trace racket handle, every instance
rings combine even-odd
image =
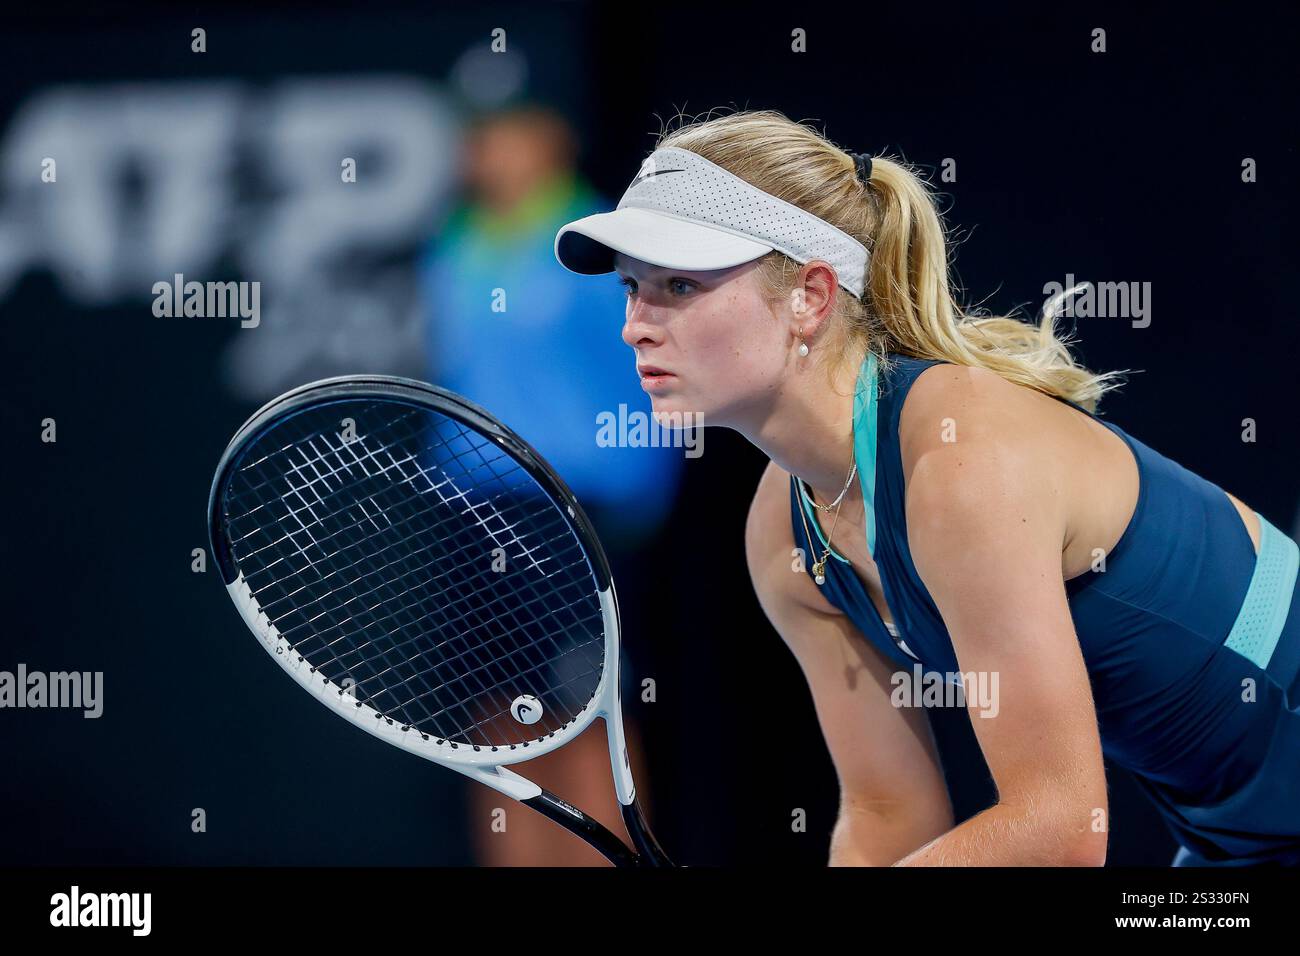
[[[636,867],[644,864],[624,843],[598,822],[543,788],[538,795],[521,801],[525,805],[559,824],[586,842],[617,867]]]
[[[632,802],[621,806],[622,815],[627,829],[641,858],[641,865],[655,867],[675,867],[651,832],[638,801],[634,798]]]

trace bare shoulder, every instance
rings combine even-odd
[[[827,614],[841,614],[839,610],[830,604],[804,572],[796,570],[790,496],[791,483],[789,473],[770,461],[760,480],[752,500],[746,523],[745,534],[746,557],[752,582],[762,602],[779,601]]]
[[[1064,427],[1071,426],[1070,409],[1052,397],[1031,388],[1013,383],[987,369],[938,363],[919,374],[909,391],[899,420],[899,439],[905,477],[911,480],[918,465],[924,462],[933,468],[941,464],[955,471],[980,463],[998,470],[1012,469],[1033,481],[1052,480],[1060,476],[1064,443],[1055,441]]]
[[[1087,416],[1043,392],[1008,381],[988,369],[936,364],[918,376],[907,396],[899,423],[899,439],[906,491],[906,515],[909,544],[920,569],[926,554],[947,564],[961,540],[964,553],[974,553],[994,539],[1010,542],[1009,527],[1022,533],[1020,551],[1041,555],[1055,553],[1057,562],[1076,528],[1091,524],[1077,471],[1080,456],[1087,453],[1088,429],[1094,424]]]

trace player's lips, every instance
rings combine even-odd
[[[674,374],[656,366],[648,365],[638,365],[637,368],[643,389],[653,389],[667,384],[677,378]]]

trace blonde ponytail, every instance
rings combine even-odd
[[[997,316],[962,310],[950,290],[947,233],[929,188],[913,168],[893,157],[873,156],[870,182],[859,181],[853,159],[813,129],[774,111],[743,111],[687,125],[661,135],[656,148],[675,146],[695,152],[766,192],[798,206],[860,240],[871,254],[862,301],[847,292],[839,296],[828,351],[833,356],[830,373],[843,361],[874,350],[883,363],[891,352],[991,370],[1005,379],[1078,404],[1095,412],[1102,395],[1120,385],[1122,372],[1093,373],[1077,363],[1068,349],[1073,340],[1056,331],[1065,292],[1050,301],[1034,325],[1013,316]],[[762,259],[759,278],[770,301],[787,299],[799,265],[774,251]]]

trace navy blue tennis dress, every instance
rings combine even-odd
[[[1130,770],[1160,811],[1181,847],[1174,865],[1300,864],[1300,718],[1297,673],[1300,669],[1300,548],[1261,516],[1262,541],[1258,558],[1239,514],[1223,490],[1134,439],[1112,423],[1096,419],[1125,441],[1136,458],[1141,485],[1134,515],[1101,571],[1090,571],[1065,583],[1072,617],[1091,682],[1104,754],[1113,762]],[[859,374],[854,402],[855,454],[865,503],[867,543],[879,571],[894,627],[887,627],[848,561],[832,551],[821,591],[893,665],[952,675],[960,671],[949,634],[912,561],[908,545],[898,427],[904,400],[916,377],[938,362],[891,354],[881,375],[876,355],[868,355]],[[802,482],[791,482],[791,504],[795,544],[818,557],[827,546]],[[822,545],[810,548],[800,506]]]

